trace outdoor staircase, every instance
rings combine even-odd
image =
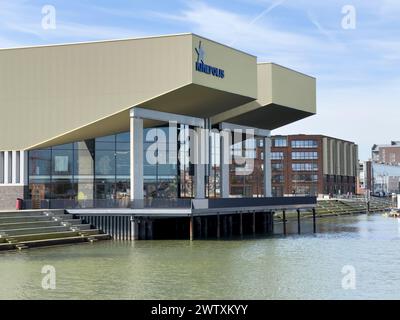
[[[318,215],[330,215],[328,214],[337,215],[357,213],[362,213],[366,212],[367,208],[367,204],[365,200],[360,198],[356,198],[354,199],[343,199],[321,200],[318,201],[316,210]],[[390,201],[382,200],[374,198],[370,198],[370,212],[376,212],[388,210],[390,207]]]
[[[104,234],[100,229],[92,229],[91,224],[83,224],[80,219],[75,219],[70,215],[64,214],[64,210],[33,210],[29,211],[0,212],[0,251],[5,250],[20,250],[35,247],[39,247],[73,243],[90,242],[94,242],[100,240],[107,240],[111,238],[109,234]]]
[[[317,200],[316,214],[320,217],[325,216],[336,216],[362,213],[366,213],[367,209],[367,204],[364,198],[360,198],[346,199],[341,199]],[[391,201],[383,198],[379,198],[371,197],[370,202],[370,212],[380,212],[389,210],[391,206]],[[297,216],[296,211],[286,211],[286,218],[296,218]],[[302,212],[302,217],[308,218],[312,217],[312,210],[306,210]],[[282,214],[278,212],[275,216],[279,219],[282,219]]]

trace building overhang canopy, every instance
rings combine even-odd
[[[224,121],[236,124],[272,130],[315,114],[316,112],[316,79],[311,77],[272,63],[258,64],[258,97],[257,101],[250,102],[216,115],[211,118],[211,122],[215,124]]]
[[[315,113],[315,79],[274,64],[257,64],[256,57],[193,34],[182,34],[169,36],[26,48],[0,50],[0,82],[1,86],[0,104],[5,110],[0,119],[0,150],[21,150],[41,148],[113,134],[129,130],[129,110],[134,107],[201,118],[210,118],[213,124],[224,122],[270,130],[306,117]],[[143,126],[148,127],[163,124],[159,121],[146,120]]]

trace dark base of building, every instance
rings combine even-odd
[[[140,217],[133,218],[128,216],[109,216],[100,215],[80,216],[84,223],[89,223],[95,227],[100,229],[109,234],[116,240],[207,240],[230,239],[249,236],[273,234],[273,212],[261,212],[259,213],[228,214],[172,218]]]

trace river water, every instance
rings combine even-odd
[[[297,226],[294,222],[288,229],[292,233],[285,237],[280,236],[281,226],[277,224],[275,228],[276,236],[265,238],[223,241],[148,241],[128,242],[106,241],[97,243],[27,250],[20,252],[0,253],[0,299],[7,299],[374,299],[400,299],[400,219],[386,218],[379,214],[318,219],[318,234],[314,235],[309,221],[302,221],[302,235],[296,235]],[[43,290],[41,283],[44,276],[41,272],[43,265],[55,266],[56,274],[56,290]],[[342,285],[344,276],[346,285],[344,289]]]

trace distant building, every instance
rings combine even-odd
[[[272,192],[273,196],[292,195],[290,194],[302,195],[337,194],[356,193],[358,172],[358,146],[352,142],[321,135],[291,135],[287,136],[272,136],[271,160],[272,172]]]
[[[368,192],[372,193],[374,195],[385,195],[393,193],[400,193],[400,141],[391,141],[390,144],[374,144],[371,149],[371,160],[362,162],[360,162],[360,168],[359,185],[361,193]]]
[[[387,195],[393,193],[400,193],[400,165],[392,165],[383,163],[379,163],[374,161],[365,161],[360,163],[360,193],[370,192],[374,195],[378,195],[382,196]]]
[[[400,141],[391,141],[391,143],[386,145],[382,144],[381,145],[375,144],[372,147],[372,161],[374,162],[393,165],[400,165]]]

